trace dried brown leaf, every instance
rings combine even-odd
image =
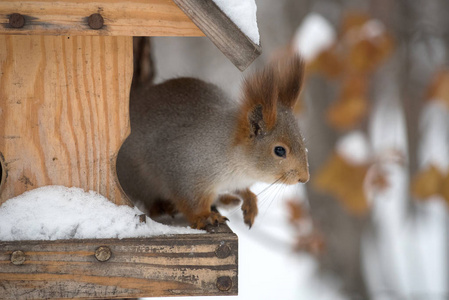
[[[370,17],[368,14],[363,13],[359,12],[351,11],[352,12],[347,12],[343,19],[341,29],[341,31],[343,35],[347,34],[351,31],[360,29],[365,23],[369,21]]]
[[[443,102],[447,105],[449,106],[449,70],[445,69],[447,70],[442,70],[438,72],[437,73],[432,80],[427,92],[427,99],[430,100],[438,100]]]
[[[324,239],[320,233],[316,231],[313,231],[310,235],[298,237],[294,248],[296,251],[307,252],[311,254],[316,256],[320,256],[325,250],[325,243]]]
[[[439,194],[441,185],[443,180],[443,176],[438,168],[434,165],[430,165],[429,167],[415,175],[412,181],[412,187],[411,185],[412,192],[414,196],[420,199],[425,199],[431,196]]]
[[[359,40],[350,46],[349,53],[347,57],[346,63],[351,71],[353,72],[365,74],[372,72],[379,67],[382,62],[390,55],[393,49],[393,41],[390,35],[385,33],[375,38],[364,37]]]
[[[307,73],[317,73],[334,79],[339,77],[342,73],[344,69],[342,58],[339,57],[337,50],[336,45],[335,45],[323,51],[314,58],[311,62],[307,64]]]
[[[343,84],[341,92],[338,99],[329,107],[326,115],[328,123],[333,127],[339,130],[348,130],[353,128],[359,124],[365,117],[368,111],[367,86],[367,79],[364,77],[350,77],[352,78],[347,78]]]
[[[348,212],[354,215],[361,216],[365,215],[369,209],[368,203],[364,191],[364,179],[368,170],[368,165],[352,165],[335,152],[316,174],[315,173],[313,184],[315,188],[333,195],[338,199]]]
[[[372,190],[377,192],[380,191],[384,191],[391,186],[387,178],[387,175],[383,169],[375,166],[372,172],[371,171],[369,172],[370,176],[368,176],[366,184],[368,188]]]

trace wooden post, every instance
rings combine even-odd
[[[115,157],[124,140],[129,135],[129,93],[132,76],[132,37],[70,36],[10,36],[0,35],[0,151],[5,173],[4,183],[0,192],[0,206],[5,200],[29,190],[46,185],[78,186],[86,190],[95,190],[117,204],[124,204],[128,203],[118,184],[115,169]]]

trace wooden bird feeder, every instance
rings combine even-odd
[[[118,182],[115,169],[116,154],[130,132],[129,117],[129,95],[133,71],[132,36],[207,36],[242,71],[259,55],[261,50],[210,0],[99,0],[95,1],[75,0],[50,1],[46,0],[0,1],[0,161],[2,165],[2,180],[0,188],[0,205],[9,199],[31,189],[49,185],[73,186],[96,191],[118,205],[131,205]],[[203,295],[237,295],[238,244],[236,235],[225,226],[209,234],[165,236],[141,239],[128,239],[0,242],[0,299],[83,298],[121,298],[154,296]]]

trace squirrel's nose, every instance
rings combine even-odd
[[[308,172],[304,174],[302,174],[299,176],[299,180],[298,181],[302,183],[307,183],[309,181],[310,177],[309,173]]]

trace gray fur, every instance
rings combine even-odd
[[[170,199],[175,198],[194,199],[199,191],[206,191],[234,173],[238,174],[241,161],[234,159],[238,149],[232,150],[230,137],[235,129],[238,105],[230,99],[217,86],[192,78],[179,78],[139,91],[131,97],[130,109],[131,123],[131,133],[120,150],[117,160],[117,169],[120,182],[126,193],[135,201],[151,202],[157,199]]]
[[[248,139],[247,143],[237,144],[235,138],[242,104],[229,98],[223,91],[214,85],[192,78],[179,78],[157,85],[145,88],[131,95],[130,105],[131,133],[119,152],[117,160],[117,171],[120,182],[124,190],[137,205],[140,200],[148,208],[157,200],[184,199],[194,210],[196,201],[204,195],[211,195],[216,198],[220,193],[244,190],[257,181],[273,182],[281,177],[286,176],[283,182],[291,184],[308,179],[307,158],[301,135],[291,109],[278,104],[276,126],[269,131],[256,138]],[[276,157],[273,153],[273,147],[280,142],[292,150],[287,159]]]

